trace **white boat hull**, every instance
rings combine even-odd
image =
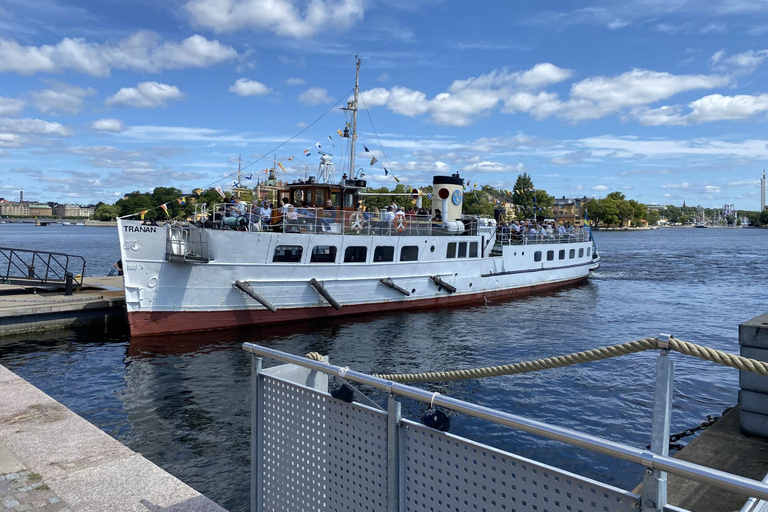
[[[204,230],[211,252],[209,261],[171,261],[174,251],[167,243],[170,228],[166,226],[144,226],[135,221],[120,220],[118,224],[124,271],[127,312],[133,336],[208,330],[250,325],[268,324],[369,313],[476,303],[548,290],[580,282],[587,278],[592,264],[591,241],[506,245],[493,255],[494,237],[492,233],[467,236],[394,236],[244,232],[225,230]],[[375,246],[393,246],[397,256],[403,246],[418,246],[418,261],[377,263],[372,261]],[[302,261],[293,263],[274,263],[272,259],[277,245],[303,247]],[[338,250],[335,263],[309,263],[309,254],[315,245],[334,245]],[[447,243],[476,242],[478,257],[446,258]],[[365,262],[342,262],[346,247],[367,247]],[[262,300],[274,307],[274,312],[233,285],[237,281],[248,284]],[[341,308],[336,309],[309,283],[316,279]],[[382,278],[391,280],[401,291],[381,283]],[[550,250],[554,258],[547,259]]]

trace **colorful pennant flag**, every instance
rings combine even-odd
[[[186,201],[185,197],[182,197],[177,199],[178,204],[184,206],[186,205]]]
[[[376,157],[374,155],[371,160],[370,165],[372,166],[378,161]]]
[[[203,191],[203,189],[199,188],[194,190],[194,193],[199,196],[202,195]]]
[[[388,176],[389,172],[387,168],[384,168],[385,176]]]
[[[233,182],[233,187],[236,188],[240,187],[239,186],[239,183],[236,181]]]
[[[286,160],[291,161],[296,157],[292,156],[290,157]]]
[[[286,170],[283,165],[282,163],[278,162],[277,165],[281,168],[283,172],[286,172]]]
[[[306,155],[304,156],[310,156],[311,154],[308,149],[306,149],[302,152]]]
[[[335,145],[331,136],[330,134],[327,138],[328,138],[328,139],[331,143],[334,148],[335,146]]]
[[[319,151],[321,148],[321,144],[318,142],[316,142],[315,145],[318,149]]]
[[[250,180],[252,179],[253,175],[252,173],[247,175],[246,174],[245,179]]]
[[[140,219],[143,220],[145,215],[148,211],[149,210],[144,210],[140,212]]]
[[[168,209],[166,205],[167,204],[161,204],[160,207],[165,212],[166,216],[169,216]]]
[[[343,133],[341,129],[338,129],[337,132],[340,137],[344,137]]]
[[[226,197],[225,193],[223,191],[220,186],[217,186],[215,189],[217,193],[221,196],[222,199],[225,199]]]

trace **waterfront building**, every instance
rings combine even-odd
[[[28,205],[29,215],[34,217],[41,216],[52,216],[53,212],[51,206],[45,204],[29,203]]]
[[[0,216],[29,216],[29,207],[28,203],[11,201],[0,204]]]
[[[89,218],[94,215],[95,208],[82,206],[74,204],[57,204],[54,208],[54,214],[63,217],[70,217]]]
[[[581,198],[568,198],[564,197],[554,199],[553,212],[553,216],[559,225],[568,223],[573,226],[583,226],[584,210],[588,198],[585,196]]]

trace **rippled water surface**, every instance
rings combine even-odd
[[[121,441],[232,511],[248,511],[249,449],[249,359],[239,346],[246,340],[300,355],[314,350],[330,356],[332,362],[367,372],[408,372],[494,365],[574,352],[667,332],[682,339],[737,353],[738,324],[768,310],[768,231],[752,229],[668,229],[642,232],[597,232],[603,264],[587,284],[550,294],[472,307],[384,315],[361,319],[165,337],[131,341],[125,328],[69,330],[0,340],[0,362]],[[458,398],[638,446],[648,444],[656,353],[649,352],[586,365],[516,376],[426,387]],[[641,470],[631,465],[466,417],[452,418],[452,432],[631,490],[641,479]],[[738,378],[735,371],[673,353],[676,369],[673,431],[690,427],[736,403]],[[91,269],[107,271],[118,255],[115,229],[75,227],[42,227],[0,225],[0,246],[42,248],[85,255]],[[403,415],[418,419],[425,408],[406,401]]]

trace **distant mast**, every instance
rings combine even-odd
[[[761,212],[765,210],[766,206],[766,173],[764,168],[761,181],[761,205],[760,210]]]

